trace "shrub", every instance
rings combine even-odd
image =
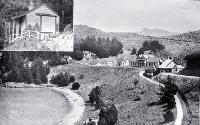
[[[72,85],[72,89],[74,90],[78,90],[80,88],[80,84],[78,82],[74,82]]]
[[[177,92],[178,91],[178,87],[176,86],[172,80],[172,78],[171,80],[168,76],[167,81],[163,82],[163,83],[165,87],[161,87],[161,93],[159,93],[160,97],[160,102],[161,104],[165,104],[166,102],[167,106],[166,104],[166,108],[165,110],[171,109],[175,107],[175,101],[174,96]]]
[[[70,83],[75,82],[75,77],[72,75],[70,75]]]
[[[134,85],[136,86],[139,82],[139,80],[138,79],[134,79]]]
[[[100,117],[99,120],[98,125],[115,125],[118,119],[118,113],[116,108],[114,104],[110,105],[109,105],[105,107],[104,107],[100,110],[99,117]]]
[[[93,105],[94,105],[97,101],[99,98],[100,93],[100,89],[97,85],[97,87],[93,88],[89,95],[89,100],[92,106]]]
[[[68,86],[71,82],[73,78],[72,79],[73,76],[68,73],[62,74],[64,73],[61,73],[57,75],[52,77],[50,82],[53,84],[60,86]]]
[[[39,79],[35,79],[33,80],[34,84],[38,85],[42,84],[42,81]]]

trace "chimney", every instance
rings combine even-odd
[[[34,7],[33,2],[34,1],[30,0],[29,11],[33,9]]]

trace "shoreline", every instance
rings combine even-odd
[[[7,82],[2,85],[0,85],[1,87],[12,88],[43,88],[56,87],[55,85],[49,84],[43,84],[39,85],[33,84],[21,83]]]
[[[84,103],[85,105],[83,98],[81,96],[74,92],[69,89],[65,88],[52,87],[51,89],[60,93],[62,93],[69,102],[72,107],[73,107],[72,111],[63,118],[58,125],[75,125],[75,123],[76,123],[80,120],[83,115],[85,108]]]
[[[76,125],[74,124],[81,120],[81,116],[82,117],[85,110],[85,103],[82,97],[76,93],[71,90],[67,88],[59,87],[53,86],[55,85],[47,84],[40,85],[30,84],[20,83],[8,82],[10,83],[5,83],[5,86],[1,86],[1,87],[10,88],[42,88],[47,88],[62,94],[64,95],[65,99],[67,99],[72,107],[72,111],[69,114],[65,115],[63,119],[62,118],[58,124],[59,125]]]

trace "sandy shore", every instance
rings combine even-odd
[[[73,108],[71,112],[72,113],[67,114],[62,120],[59,124],[60,125],[75,125],[76,121],[77,123],[81,118],[83,114],[85,109],[84,102],[84,101],[81,96],[70,90],[66,88],[61,88],[53,87],[52,89],[63,94],[64,94],[64,95],[68,100],[72,106]]]
[[[13,88],[38,88],[51,87],[55,87],[55,85],[51,84],[46,84],[36,85],[34,84],[20,83],[8,82],[3,85],[2,86],[2,87]]]

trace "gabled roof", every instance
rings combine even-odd
[[[15,19],[26,15],[34,11],[35,10],[39,9],[40,7],[45,6],[46,7],[58,16],[58,13],[56,12],[46,4],[45,3],[41,4],[41,5],[34,8],[26,12],[24,12],[16,16],[12,17],[12,19]]]
[[[173,69],[176,65],[174,61],[170,59],[165,60],[159,67],[158,65],[158,68],[167,69]]]

